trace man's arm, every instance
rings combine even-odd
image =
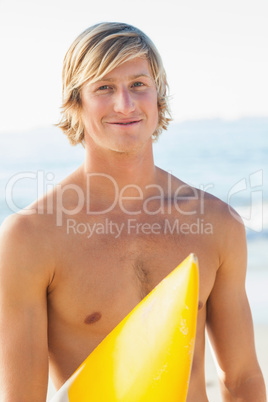
[[[245,284],[247,260],[246,240],[244,227],[238,216],[235,218],[228,213],[225,213],[224,220],[225,223],[222,229],[225,233],[221,239],[221,246],[224,251],[221,260],[221,264],[218,270],[215,283],[211,294],[208,301],[207,314],[207,326],[209,337],[217,359],[223,399],[225,401],[266,402],[266,395],[264,381],[257,359],[255,350],[253,326],[251,314],[245,289]]]
[[[46,295],[50,277],[48,266],[50,262],[47,258],[47,244],[44,244],[41,232],[30,219],[24,216],[12,216],[5,221],[1,228],[0,235],[0,398],[1,402],[44,402],[46,398],[48,378],[47,316],[47,308]]]

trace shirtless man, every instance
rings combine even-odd
[[[59,388],[99,343],[141,300],[154,287],[192,251],[198,256],[200,268],[200,297],[195,350],[187,402],[207,402],[204,368],[205,330],[206,327],[217,358],[223,401],[266,402],[264,381],[256,358],[252,320],[245,289],[246,261],[246,241],[244,227],[239,217],[218,199],[191,187],[154,165],[152,142],[169,123],[166,92],[167,86],[165,74],[159,54],[148,37],[135,28],[125,24],[105,23],[87,29],[73,44],[65,57],[63,75],[63,116],[60,125],[72,144],[83,142],[85,149],[85,160],[82,166],[24,212],[7,218],[1,229],[0,280],[0,314],[0,402],[45,402],[49,370],[55,386]]]

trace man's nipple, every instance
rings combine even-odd
[[[99,312],[95,312],[91,314],[86,316],[85,320],[84,321],[85,324],[93,324],[101,319],[101,313]]]

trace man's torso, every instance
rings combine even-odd
[[[48,338],[51,375],[56,387],[60,387],[103,339],[142,299],[146,295],[185,258],[191,253],[195,253],[199,261],[200,274],[199,307],[195,349],[189,393],[187,401],[195,401],[197,389],[199,401],[206,401],[204,369],[204,362],[206,303],[214,283],[220,260],[220,231],[210,207],[219,202],[214,199],[202,200],[201,197],[193,201],[184,199],[181,204],[165,203],[161,213],[155,214],[142,213],[135,215],[122,214],[120,208],[115,207],[110,213],[90,215],[83,210],[77,214],[64,216],[62,224],[53,231],[51,240],[54,244],[56,266],[53,279],[48,289]],[[200,209],[201,200],[204,204]]]

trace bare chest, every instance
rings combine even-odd
[[[71,221],[66,228],[68,236],[66,241],[62,244],[61,257],[51,289],[50,299],[52,311],[65,325],[72,326],[82,331],[107,334],[166,276],[185,258],[193,252],[198,256],[200,268],[200,304],[204,305],[213,285],[217,267],[217,257],[216,252],[205,252],[211,248],[211,237],[204,233],[189,233],[180,232],[176,220],[171,221],[166,219],[145,221],[130,218],[124,221],[112,221],[107,218],[86,223]]]

